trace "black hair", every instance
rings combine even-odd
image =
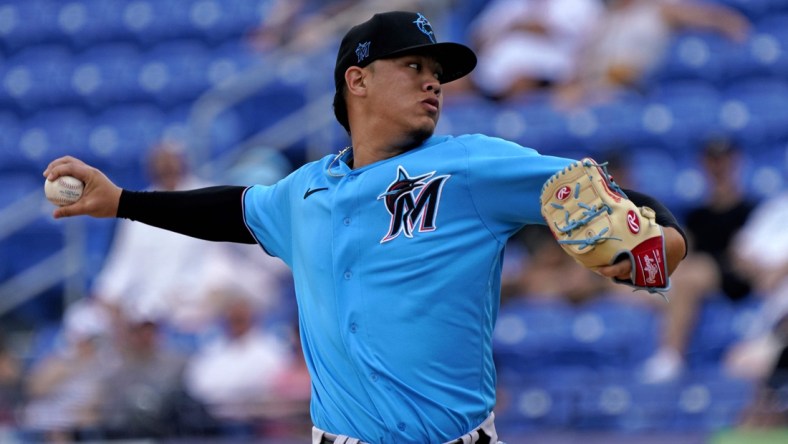
[[[343,85],[340,87],[338,87],[334,97],[333,104],[334,113],[337,120],[350,135],[350,131],[349,120],[346,101],[344,96],[345,86]]]

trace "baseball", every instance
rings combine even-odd
[[[61,176],[53,181],[47,179],[45,183],[45,194],[47,199],[54,204],[59,206],[63,206],[72,204],[79,200],[82,195],[84,187],[84,183],[72,176]]]

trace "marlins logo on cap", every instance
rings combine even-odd
[[[433,43],[436,43],[435,37],[430,23],[426,17],[419,13],[417,13],[418,18],[413,22],[416,24],[420,31],[427,35]]]

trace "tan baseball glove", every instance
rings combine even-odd
[[[592,270],[628,259],[632,265],[630,281],[614,279],[618,282],[651,292],[661,293],[669,288],[669,283],[662,227],[656,223],[654,210],[647,207],[637,207],[614,182],[603,166],[587,157],[568,166],[554,175],[544,184],[541,195],[541,208],[542,214],[553,234],[563,249],[579,263]]]

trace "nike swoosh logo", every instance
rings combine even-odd
[[[306,191],[303,198],[305,199],[310,196],[310,195],[320,191],[324,191],[329,189],[326,187],[322,187],[320,188],[313,188],[315,189],[310,188]]]

